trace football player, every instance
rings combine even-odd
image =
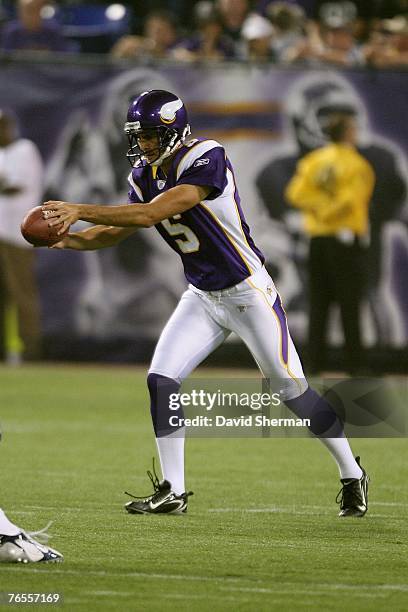
[[[46,561],[62,561],[63,557],[61,553],[37,541],[33,537],[34,535],[41,536],[41,535],[47,539],[48,535],[45,533],[48,527],[38,532],[33,532],[29,533],[24,531],[9,520],[2,509],[0,507],[0,562],[20,562],[24,563]]]
[[[164,90],[151,90],[141,94],[130,104],[125,129],[130,145],[128,156],[133,166],[129,179],[129,204],[114,206],[103,206],[50,201],[43,205],[44,216],[51,225],[62,224],[60,234],[78,220],[90,221],[94,226],[83,231],[70,233],[57,244],[55,248],[96,249],[114,245],[142,227],[154,226],[169,246],[180,255],[189,286],[163,331],[156,348],[147,378],[151,401],[151,412],[164,481],[149,472],[154,488],[153,493],[145,498],[136,498],[126,504],[127,512],[137,514],[164,513],[178,514],[187,511],[188,496],[184,482],[184,428],[170,419],[169,395],[178,393],[182,381],[234,331],[248,347],[265,378],[279,381],[286,405],[299,417],[310,419],[310,429],[326,446],[338,464],[341,481],[340,516],[362,516],[366,513],[368,477],[353,455],[339,419],[329,403],[309,387],[305,379],[300,360],[290,335],[280,297],[264,265],[264,257],[255,244],[244,216],[232,166],[221,144],[213,140],[189,139],[190,129],[184,104],[178,96]]]

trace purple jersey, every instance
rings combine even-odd
[[[185,212],[176,215],[159,223],[155,227],[170,246],[174,250],[182,257],[186,279],[196,287],[204,291],[220,290],[237,284],[262,267],[265,259],[252,240],[247,222],[244,217],[232,167],[222,146],[214,140],[201,140],[195,139],[179,148],[175,154],[168,175],[165,176],[161,167],[156,168],[146,165],[135,167],[129,176],[129,203],[147,203],[162,192],[181,184],[186,184],[211,187],[211,191],[206,199]]]

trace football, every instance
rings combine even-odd
[[[48,220],[43,218],[41,205],[31,209],[24,218],[21,224],[21,232],[24,238],[31,244],[37,247],[44,246],[51,246],[61,240],[68,233],[68,229],[62,235],[56,235],[62,225],[51,227],[50,228]]]

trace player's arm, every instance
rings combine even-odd
[[[70,233],[59,242],[50,247],[54,249],[94,250],[110,247],[117,244],[135,232],[138,228],[132,227],[123,228],[101,225],[97,225],[81,231]]]
[[[366,210],[373,192],[375,181],[375,177],[371,167],[367,164],[356,170],[352,175],[348,177],[347,183],[341,188],[329,207],[324,208],[319,211],[319,219],[326,223],[338,222],[362,207]]]
[[[289,182],[285,191],[285,197],[289,202],[293,206],[312,213],[316,211],[320,208],[329,204],[331,199],[325,191],[318,186],[315,175],[315,168],[312,160],[306,158],[299,163],[295,174]]]
[[[59,232],[61,234],[74,223],[79,220],[110,226],[129,227],[151,227],[163,220],[186,211],[205,199],[211,191],[211,187],[182,184],[176,186],[157,196],[149,204],[129,204],[113,206],[103,206],[87,204],[78,204],[56,201],[51,201],[44,203],[43,210],[48,211],[47,218],[51,225],[63,224]]]

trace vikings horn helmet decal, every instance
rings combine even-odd
[[[162,121],[167,124],[173,124],[176,118],[176,112],[183,106],[183,102],[179,99],[166,103],[163,105],[160,111],[160,116]]]

